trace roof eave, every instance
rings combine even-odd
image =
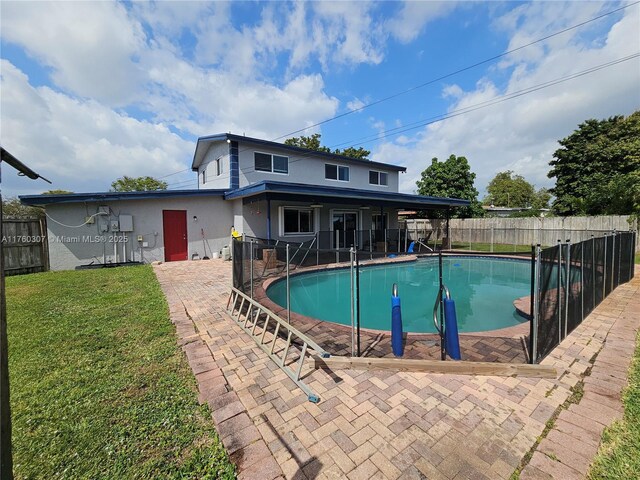
[[[23,204],[33,206],[41,206],[55,204],[65,204],[95,202],[104,202],[151,199],[210,196],[224,196],[224,190],[212,189],[204,190],[162,190],[138,192],[104,192],[63,194],[47,195],[24,195],[18,197]]]

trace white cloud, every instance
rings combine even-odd
[[[140,92],[137,88],[143,74],[134,59],[144,45],[144,36],[140,24],[130,18],[122,5],[102,2],[2,2],[2,35],[5,40],[22,45],[30,55],[53,69],[52,77],[58,86],[84,97],[93,98],[114,105],[123,105],[135,98]]]
[[[391,35],[402,43],[408,43],[415,40],[429,22],[443,16],[447,15],[457,7],[456,2],[416,1],[405,1],[398,15],[388,20],[385,26]],[[419,56],[423,53],[419,51]]]
[[[157,176],[182,169],[192,153],[193,145],[174,134],[165,126],[138,120],[116,112],[92,100],[77,100],[46,87],[35,88],[29,85],[26,75],[9,62],[1,60],[2,118],[2,145],[36,171],[54,182],[53,188],[83,191],[94,189],[102,191],[108,189],[111,181],[122,175],[148,175]],[[9,177],[9,187],[18,184]],[[41,186],[29,185],[30,188],[47,189]]]
[[[497,172],[511,169],[522,175],[538,187],[553,185],[553,180],[547,178],[548,164],[558,146],[557,141],[571,133],[583,121],[589,118],[603,118],[618,114],[630,114],[640,106],[640,67],[638,58],[625,63],[502,103],[427,126],[414,135],[416,143],[408,145],[404,138],[382,144],[375,148],[372,156],[374,160],[406,164],[408,172],[401,180],[402,191],[415,191],[415,182],[432,157],[447,158],[451,153],[466,156],[477,176],[476,187],[482,191]],[[443,94],[456,93],[449,111],[456,110],[496,98],[500,95],[520,90],[634,53],[638,45],[628,39],[637,37],[638,9],[633,7],[626,11],[622,19],[613,25],[602,43],[570,36],[563,43],[544,46],[545,54],[534,58],[524,55],[517,59],[507,86],[502,90],[487,78],[481,79],[473,90],[465,91],[456,86],[444,87]],[[541,8],[536,2],[519,7],[519,31],[535,30],[526,22],[540,23],[534,14]],[[572,3],[565,9],[553,7],[554,16],[565,15],[576,18]]]
[[[367,104],[357,97],[352,100],[348,102],[347,103],[347,108],[351,111],[359,110]]]

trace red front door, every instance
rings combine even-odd
[[[163,231],[165,254],[165,261],[176,261],[187,260],[188,256],[187,247],[187,223],[186,210],[163,210]]]

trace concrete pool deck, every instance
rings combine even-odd
[[[154,268],[166,296],[179,339],[199,384],[200,400],[209,403],[218,432],[233,461],[238,465],[239,478],[271,479],[276,478],[390,478],[479,479],[508,478],[534,446],[550,418],[557,416],[555,426],[537,447],[520,478],[582,478],[597,448],[603,426],[621,415],[620,392],[626,382],[626,373],[634,348],[635,334],[640,324],[640,278],[620,286],[541,363],[558,368],[557,379],[446,375],[402,372],[362,372],[350,370],[312,371],[304,380],[322,399],[314,405],[228,316],[225,310],[230,288],[231,264],[220,260],[194,262],[178,262],[158,265]],[[580,403],[563,406],[580,380],[584,380],[584,395]]]

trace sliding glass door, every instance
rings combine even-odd
[[[358,225],[358,212],[354,211],[332,211],[332,240],[333,248],[349,248],[355,245],[355,236]]]

